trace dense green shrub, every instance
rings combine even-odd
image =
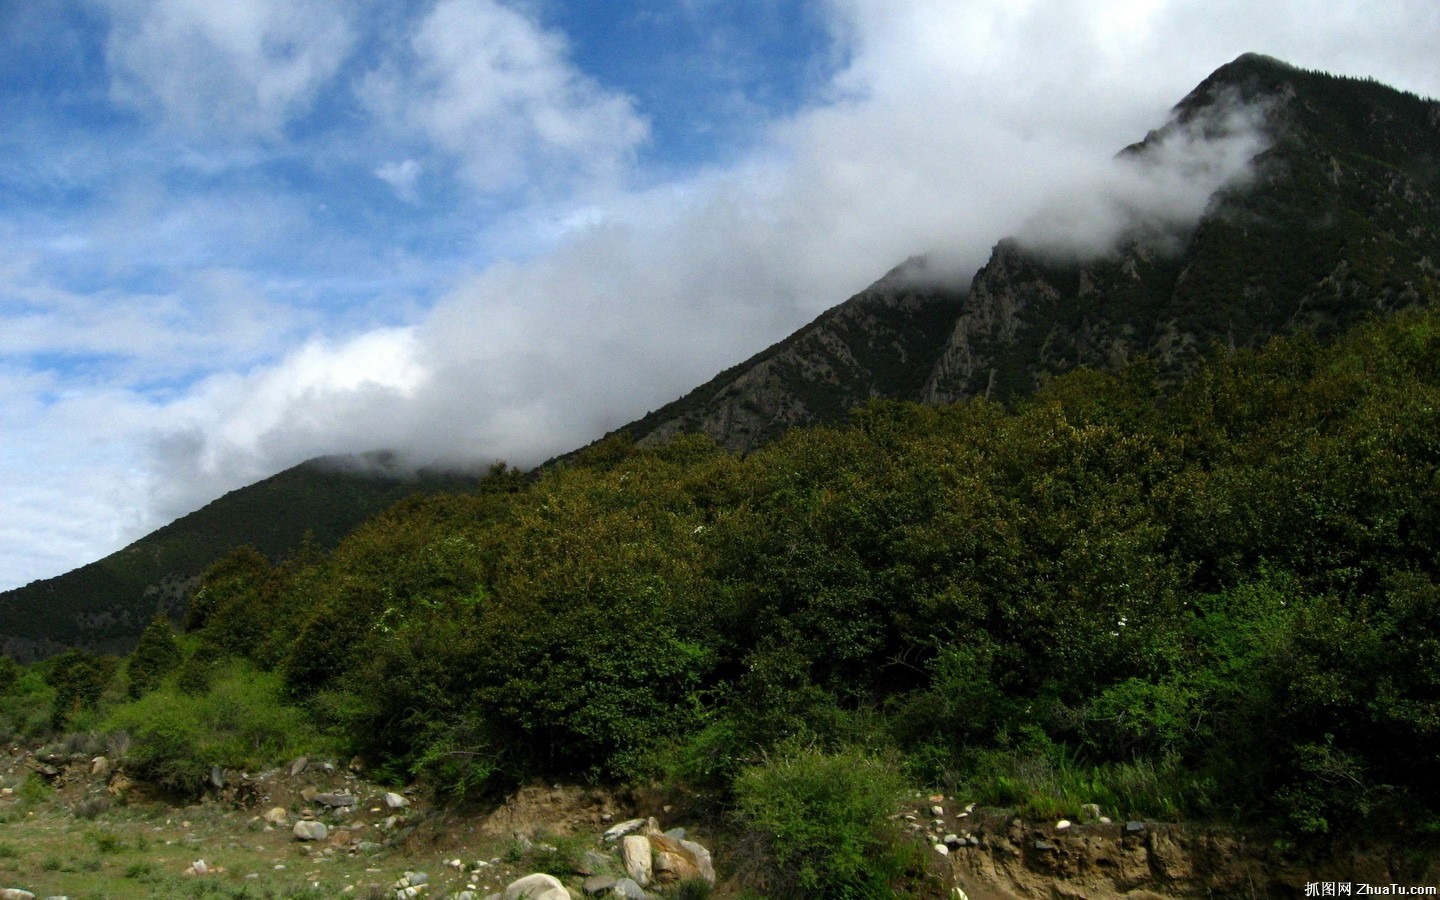
[[[119,659],[73,648],[47,661],[46,681],[55,691],[50,724],[58,731],[77,714],[83,711],[95,709],[119,667]]]
[[[126,761],[139,775],[176,794],[191,796],[201,793],[212,766],[256,770],[321,746],[321,741],[303,710],[284,703],[278,675],[261,672],[242,662],[234,660],[220,669],[207,692],[198,696],[167,686],[111,710],[101,726],[108,732],[125,732],[130,738]]]
[[[753,862],[772,896],[817,897],[889,897],[892,887],[884,879],[897,874],[893,862],[899,840],[890,817],[895,812],[905,784],[892,762],[852,749],[831,754],[790,746],[765,762],[742,771],[734,784],[737,818],[753,841],[758,842],[758,859]]]

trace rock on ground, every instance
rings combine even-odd
[[[294,836],[299,840],[306,841],[325,840],[328,836],[328,828],[323,822],[310,820],[303,820],[296,823],[293,829]]]
[[[562,883],[557,879],[547,874],[536,873],[521,878],[508,885],[503,894],[503,900],[554,900],[570,900],[570,895]]]
[[[622,854],[627,874],[642,888],[650,882],[653,873],[650,842],[646,837],[638,835],[627,835],[622,842]]]

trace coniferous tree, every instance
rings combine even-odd
[[[141,635],[138,645],[128,661],[129,689],[130,696],[137,699],[158,687],[162,679],[180,665],[181,653],[174,631],[168,619],[163,615],[156,615]]]

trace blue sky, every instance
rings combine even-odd
[[[914,253],[931,252],[963,279],[1007,233],[1103,234],[1116,194],[1187,216],[1213,183],[1117,182],[1110,155],[1165,121],[1168,107],[1213,69],[1247,50],[1266,52],[1303,66],[1377,78],[1430,97],[1440,93],[1440,7],[1431,0],[1248,3],[1237,0],[739,0],[434,0],[399,4],[373,0],[40,0],[0,4],[0,590],[89,562],[219,495],[311,456],[392,446],[419,462],[495,459],[531,464],[646,412],[791,331]],[[1245,144],[1214,149],[1215,179],[1243,171]]]

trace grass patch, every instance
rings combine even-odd
[[[1021,816],[1040,819],[1077,817],[1083,804],[1097,804],[1108,815],[1131,818],[1154,818],[1172,820],[1209,810],[1215,786],[1209,778],[1185,768],[1176,756],[1117,763],[1086,764],[1060,746],[1037,752],[993,752],[980,755],[974,775],[965,781],[967,791],[985,805],[1015,807]]]

